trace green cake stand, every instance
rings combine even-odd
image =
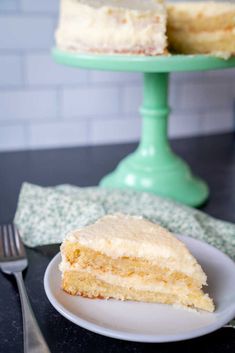
[[[185,71],[196,71],[220,69],[235,67],[235,57],[227,60],[205,55],[178,55],[151,57],[139,56],[117,55],[102,55],[78,54],[63,52],[57,49],[53,49],[53,58],[59,63],[66,65],[82,68],[100,70],[120,71],[139,72],[143,72],[143,103],[140,110],[143,119],[142,134],[141,140],[135,152],[123,159],[112,173],[106,176],[101,180],[100,185],[109,188],[126,188],[154,193],[158,195],[166,196],[191,206],[200,206],[208,197],[209,191],[205,182],[192,174],[190,167],[179,157],[173,152],[169,144],[167,132],[168,124],[168,118],[170,111],[168,104],[168,80],[170,72]]]

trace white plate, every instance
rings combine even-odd
[[[190,311],[168,305],[125,301],[109,300],[89,299],[77,296],[71,296],[65,293],[61,288],[61,277],[58,267],[60,260],[60,254],[56,255],[49,264],[45,273],[44,282],[45,291],[49,300],[56,310],[69,320],[82,327],[94,332],[107,336],[120,339],[142,342],[166,342],[183,340],[204,335],[221,327],[235,317],[235,263],[223,253],[211,246],[200,241],[184,236],[178,236],[187,246],[202,266],[208,276],[209,292],[214,299],[216,307],[215,313],[198,312]]]

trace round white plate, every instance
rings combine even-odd
[[[223,253],[211,246],[195,239],[184,236],[178,238],[184,242],[201,265],[208,276],[208,291],[213,298],[216,306],[216,311],[213,313],[189,311],[181,308],[176,308],[170,305],[112,300],[89,299],[77,296],[72,296],[64,292],[61,288],[61,275],[58,269],[60,261],[60,254],[56,255],[49,264],[45,273],[44,281],[44,285],[47,297],[56,310],[69,320],[82,327],[94,332],[107,336],[120,339],[142,342],[166,342],[183,340],[204,335],[221,327],[235,317],[235,263]]]

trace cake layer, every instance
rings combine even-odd
[[[166,9],[161,0],[148,0],[144,1],[138,0],[123,0],[119,1],[113,0],[61,0],[61,7],[59,25],[56,34],[57,45],[60,49],[65,50],[80,52],[115,53],[143,54],[152,55],[163,54],[166,49]]]
[[[184,2],[168,4],[167,7],[167,13],[168,17],[167,21],[167,25],[169,28],[181,30],[187,30],[195,32],[202,31],[210,32],[211,31],[225,30],[229,30],[235,27],[235,4],[228,2],[206,2],[208,1],[200,2],[193,2]]]
[[[144,259],[150,264],[160,266],[163,268],[171,268],[171,271],[181,272],[186,275],[194,278],[204,284],[206,281],[206,277],[200,266],[195,259],[190,253],[184,244],[171,234],[168,230],[141,217],[115,214],[117,215],[107,215],[100,219],[95,223],[82,229],[74,231],[68,234],[65,240],[74,243],[78,243],[82,246],[103,254],[113,259],[123,257]]]
[[[167,32],[170,52],[171,51],[184,54],[211,54],[225,58],[235,55],[235,4],[228,2],[186,2],[168,5],[168,13]]]
[[[98,280],[100,280],[110,286],[116,285],[125,288],[130,288],[141,291],[148,291],[176,295],[180,294],[181,298],[186,300],[190,293],[194,293],[194,296],[199,296],[204,295],[200,288],[194,285],[190,285],[190,283],[186,283],[183,279],[179,280],[172,280],[165,275],[163,278],[157,278],[153,276],[146,274],[140,274],[136,272],[127,275],[114,273],[107,270],[101,269],[95,269],[91,267],[82,268],[77,264],[74,266],[70,266],[68,263],[66,267],[64,260],[63,259],[62,265],[59,269],[63,269],[62,273],[68,272],[72,273],[73,272],[89,274],[93,276]]]
[[[232,32],[231,30],[211,32],[191,32],[180,30],[176,30],[168,29],[168,36],[171,49],[178,53],[191,54],[213,54],[217,56],[227,58],[235,54],[235,28]]]
[[[88,271],[96,271],[97,274],[103,274],[104,268],[107,273],[120,276],[122,278],[126,277],[130,278],[133,276],[138,276],[146,280],[148,283],[155,284],[159,282],[165,282],[169,281],[173,284],[177,283],[182,285],[183,284],[190,287],[201,287],[202,285],[206,285],[206,278],[202,284],[201,278],[191,277],[186,275],[182,272],[174,270],[168,267],[160,267],[161,261],[160,259],[159,264],[153,264],[143,259],[126,257],[116,258],[111,258],[106,255],[80,245],[79,243],[72,243],[66,240],[61,248],[63,261],[60,266],[61,271],[71,270],[81,270],[85,269]]]
[[[206,293],[205,295],[200,291],[190,293],[187,297],[184,296],[180,293],[168,293],[144,290],[137,290],[133,288],[124,287],[116,284],[111,285],[108,283],[97,278],[91,274],[85,272],[71,271],[65,271],[63,275],[62,284],[63,289],[70,294],[75,295],[81,295],[90,298],[106,298],[104,299],[113,298],[123,300],[130,300],[148,302],[156,302],[166,304],[176,304],[188,307],[197,308],[211,312],[214,310],[213,303]]]

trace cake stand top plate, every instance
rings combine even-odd
[[[165,72],[188,71],[198,71],[220,69],[235,67],[235,56],[227,60],[209,55],[180,55],[158,56],[149,56],[117,55],[83,54],[72,53],[70,52],[65,52],[55,48],[52,52],[54,59],[59,63],[70,66],[89,69],[113,71],[146,72]]]

